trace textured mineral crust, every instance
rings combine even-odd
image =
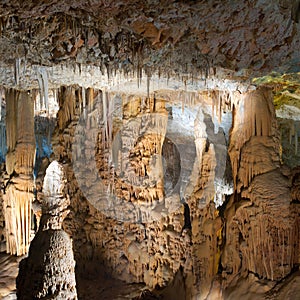
[[[17,284],[18,299],[187,299],[219,300],[236,299],[294,299],[298,292],[300,253],[299,237],[300,157],[299,147],[300,125],[300,0],[198,1],[137,0],[75,1],[11,1],[0,2],[0,158],[1,162],[0,241],[10,255],[29,255],[21,261]],[[4,279],[7,267],[3,261]]]

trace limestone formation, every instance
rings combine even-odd
[[[5,184],[4,199],[4,207],[6,230],[6,237],[7,253],[22,255],[27,253],[29,248],[31,229],[31,204],[33,200],[33,191],[34,187],[33,176],[33,170],[35,162],[35,148],[34,125],[34,103],[31,94],[27,92],[10,89],[6,92],[7,110],[6,117],[7,139],[6,171],[10,177],[9,181]]]
[[[43,192],[44,196],[42,210],[42,216],[39,229],[30,246],[28,257],[24,259],[20,262],[19,273],[17,279],[17,293],[18,299],[77,299],[75,275],[75,263],[73,255],[72,241],[68,235],[62,228],[62,223],[69,211],[68,206],[70,203],[69,199],[65,194],[65,177],[63,167],[54,160],[47,169],[43,186]]]
[[[111,293],[111,298],[145,298],[194,300],[265,299],[294,297],[297,293],[300,257],[299,227],[300,95],[299,51],[300,47],[299,0],[199,1],[152,0],[58,1],[9,0],[0,2],[0,157],[1,161],[0,236],[11,254],[22,255],[27,253],[31,235],[35,235],[27,258],[22,261],[18,278],[18,298],[23,299],[76,298],[75,267],[79,298],[100,298]],[[122,288],[130,286],[136,293],[124,294]],[[121,291],[111,291],[117,285]]]
[[[268,202],[263,202],[260,193],[260,177],[264,183],[263,173],[270,177],[270,182],[278,182],[278,194],[283,195],[283,199],[289,199],[288,181],[279,173],[280,157],[274,112],[272,107],[270,95],[267,90],[258,91],[231,99],[234,117],[231,133],[230,153],[233,173],[230,177],[231,169],[222,151],[226,144],[225,132],[220,127],[216,133],[213,116],[200,112],[195,120],[194,153],[197,157],[190,173],[181,164],[183,174],[190,174],[190,180],[185,190],[186,203],[180,203],[180,195],[176,193],[162,202],[149,201],[155,206],[146,208],[143,218],[143,201],[147,201],[147,186],[142,186],[149,175],[147,164],[157,152],[155,136],[148,135],[146,123],[152,125],[152,133],[158,134],[154,127],[159,125],[159,136],[167,136],[167,129],[160,120],[143,119],[143,109],[151,111],[151,103],[139,98],[132,98],[121,105],[118,113],[112,111],[105,99],[110,99],[114,96],[95,91],[92,99],[83,101],[82,92],[74,87],[69,87],[62,90],[60,101],[67,97],[64,102],[70,104],[61,107],[54,143],[54,152],[57,158],[64,162],[68,178],[67,190],[72,199],[72,215],[66,222],[66,228],[74,237],[75,255],[81,270],[91,270],[90,260],[99,260],[117,277],[130,282],[144,282],[151,287],[166,287],[181,268],[185,275],[186,299],[208,296],[215,285],[220,286],[217,281],[211,285],[222,264],[224,284],[230,284],[233,278],[246,271],[257,272],[261,277],[272,280],[284,277],[297,261],[295,249],[287,247],[285,255],[271,257],[266,247],[276,247],[277,240],[285,229],[271,230],[260,226],[274,223],[277,215],[276,200],[272,200],[268,216],[264,216],[263,211]],[[230,187],[232,178],[234,179],[235,193],[241,193],[245,199],[250,191],[261,207],[240,214],[246,206],[234,193],[224,216],[220,216],[216,207],[224,203],[215,201],[217,193],[224,193],[220,199],[228,199],[233,191],[232,187],[222,192],[216,183],[223,182]],[[228,227],[232,222],[244,217],[261,236],[256,236],[243,244],[244,248],[239,248],[238,237],[245,234],[243,227]],[[296,215],[287,211],[292,208],[287,200],[285,220],[291,219],[290,231],[284,233],[283,238],[292,241],[292,236],[297,234],[297,222]],[[262,263],[253,265],[254,251],[258,251]],[[109,201],[115,201],[116,198],[122,201],[122,206],[109,206]],[[166,113],[164,106],[157,102],[156,108],[159,113]],[[241,116],[237,111],[247,106],[248,115]],[[259,240],[266,241],[272,246],[256,244]],[[179,147],[181,140],[169,134]],[[242,269],[239,252],[245,256]],[[232,201],[237,201],[236,209],[232,210]],[[129,177],[131,167],[136,179]],[[84,112],[83,105],[84,101],[89,108]],[[139,161],[145,163],[144,168],[140,168]],[[220,97],[219,108],[225,99]],[[69,107],[76,107],[71,115]],[[242,126],[246,120],[250,127]],[[82,231],[75,233],[76,228],[82,228]],[[115,198],[107,198],[108,195],[118,196]],[[138,130],[143,122],[143,131]],[[237,244],[232,248],[233,239]],[[260,115],[263,107],[265,115]],[[255,222],[252,214],[258,218]],[[261,213],[264,221],[258,217]],[[229,236],[224,240],[224,233]],[[253,152],[261,154],[256,157]],[[254,191],[250,188],[255,184]],[[213,104],[215,98],[210,98]],[[184,156],[184,150],[179,155]],[[70,165],[71,160],[75,169]],[[237,247],[237,252],[232,252]]]
[[[1,191],[0,196],[0,244],[5,243],[6,234],[5,231],[5,218],[3,206],[3,195]],[[5,165],[2,164],[1,167],[1,173],[3,174],[5,171]],[[4,185],[3,183],[4,179],[1,175],[2,181],[3,182],[0,182],[2,189]]]
[[[80,110],[82,106],[81,94],[74,86],[66,89],[73,89],[72,93],[61,93],[61,97],[76,96],[65,101],[75,101],[78,110],[68,123],[63,120],[58,120],[58,126],[53,144],[55,156],[63,162],[68,171],[68,192],[72,199],[72,212],[65,224],[68,231],[74,236],[75,256],[81,270],[90,270],[89,260],[94,259],[99,260],[117,277],[130,282],[144,282],[151,287],[166,287],[181,269],[188,275],[185,283],[187,287],[187,298],[208,294],[211,281],[217,273],[220,260],[223,226],[213,201],[217,192],[215,170],[217,164],[216,159],[222,152],[220,145],[226,145],[224,132],[214,133],[214,124],[208,115],[201,121],[206,123],[206,127],[196,121],[194,143],[193,138],[187,139],[183,136],[168,135],[179,147],[182,142],[184,149],[182,153],[182,174],[191,179],[181,178],[188,181],[185,191],[187,203],[182,203],[179,194],[180,190],[176,190],[162,201],[154,195],[149,198],[149,193],[154,186],[146,182],[151,179],[150,160],[161,153],[161,141],[167,133],[165,101],[149,99],[132,98],[122,103],[120,112],[108,113],[112,108],[105,108],[105,100],[97,101],[99,91],[94,92],[94,106],[79,118]],[[201,151],[192,150],[197,156],[194,166],[190,166],[189,156],[184,157],[188,146],[193,150],[202,129],[203,133],[204,145]],[[67,106],[63,106],[59,114],[60,118],[70,118],[64,111]],[[220,180],[226,175],[226,155],[225,162]],[[62,123],[68,126],[62,130],[58,130]],[[106,125],[113,115],[112,125]],[[84,228],[75,234],[76,228]],[[95,117],[100,115],[97,125]],[[180,167],[176,176],[180,178]],[[190,144],[183,144],[185,138]],[[73,170],[69,162],[73,160]],[[163,168],[156,166],[157,172]],[[211,256],[207,258],[207,252],[211,252]],[[114,205],[109,205],[109,201],[113,201]],[[155,181],[159,188],[164,188]],[[74,142],[71,146],[70,139]]]
[[[288,179],[281,169],[277,127],[276,126],[274,109],[272,107],[270,90],[262,89],[249,94],[242,98],[235,111],[229,151],[233,167],[233,175],[235,179],[236,195],[232,197],[225,214],[226,220],[226,236],[227,240],[222,258],[222,264],[224,268],[224,275],[228,282],[236,278],[237,274],[246,274],[250,272],[261,278],[272,280],[279,280],[289,274],[298,261],[299,245],[299,220],[297,216],[298,208],[292,205]],[[244,112],[243,118],[240,109]]]

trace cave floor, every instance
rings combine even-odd
[[[140,295],[145,286],[141,284],[128,284],[119,280],[113,279],[110,277],[104,275],[98,274],[94,279],[90,278],[86,278],[80,277],[77,280],[77,285],[78,299],[82,300],[91,299],[112,300],[119,300],[132,299]]]
[[[3,252],[4,253],[0,253],[0,299],[3,300],[10,300],[17,299],[16,296],[16,286],[15,281],[18,274],[18,267],[19,261],[23,258],[9,255]]]
[[[145,286],[141,284],[128,284],[122,281],[114,279],[106,275],[102,274],[98,274],[97,276],[82,277],[82,276],[77,279],[78,300],[84,300],[88,299],[91,300],[95,299],[108,300],[118,300],[133,299],[139,296],[145,288]],[[300,300],[300,271],[295,272],[279,283],[266,293],[259,291],[263,286],[253,282],[249,285],[245,285],[245,282],[239,284],[227,295],[226,300],[246,299],[249,300],[255,299],[282,300]],[[9,255],[4,252],[0,252],[0,300],[16,300],[16,289],[15,282],[18,272],[18,267],[20,260],[24,257],[18,257]],[[164,297],[160,298],[158,299],[165,299]]]
[[[78,299],[86,300],[87,299],[116,300],[131,299],[140,295],[145,288],[145,286],[141,284],[127,284],[119,280],[116,280],[103,275],[98,276],[94,278],[87,278],[79,277],[77,281]],[[16,286],[15,281],[18,274],[18,266],[23,257],[18,257],[9,255],[4,252],[0,252],[0,300],[16,300]]]

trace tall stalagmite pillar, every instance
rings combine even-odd
[[[43,187],[42,215],[39,229],[31,244],[28,256],[20,262],[19,273],[16,280],[17,296],[19,300],[44,299],[62,299],[77,300],[75,272],[75,263],[72,246],[72,240],[62,228],[63,221],[69,212],[70,199],[66,194],[66,189],[65,185],[67,181],[65,175],[64,167],[55,160],[48,167],[44,178]]]
[[[7,253],[21,255],[27,253],[29,246],[30,239],[31,209],[31,204],[33,197],[33,189],[34,185],[33,176],[33,171],[35,159],[35,154],[34,119],[34,102],[30,93],[26,91],[17,91],[9,88],[6,92],[7,113],[6,114],[7,141],[6,170],[10,178],[6,186],[4,197],[4,204],[6,231]]]

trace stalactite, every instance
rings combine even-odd
[[[4,159],[6,154],[6,129],[5,124],[0,124],[0,146],[2,158]]]
[[[108,123],[109,141],[109,147],[111,148],[112,139],[113,135],[113,122],[114,104],[114,97],[111,97],[109,93],[108,94]]]
[[[88,112],[91,112],[93,110],[94,106],[95,96],[94,89],[92,88],[88,88],[86,91],[86,100],[88,108]]]
[[[217,107],[218,107],[217,111],[217,115],[219,124],[221,123],[222,119],[222,107],[223,99],[221,95],[221,93],[222,92],[218,91],[218,103]]]
[[[43,80],[41,75],[39,69],[37,69],[37,77],[39,88],[40,92],[39,90],[40,100],[40,106],[39,104],[40,109],[43,109],[43,101],[44,89]]]
[[[15,84],[18,85],[19,85],[20,73],[20,68],[21,60],[20,58],[16,58],[15,61]]]
[[[226,100],[227,96],[228,98],[227,91],[220,91],[219,90],[215,91],[209,92],[209,97],[211,97],[212,109],[212,119],[214,119],[216,115],[218,122],[218,124],[221,124],[222,120],[222,116],[224,107],[226,104],[225,98]]]
[[[72,87],[68,87],[66,88],[61,88],[59,97],[60,105],[61,108],[58,113],[58,118],[59,128],[62,129],[65,127],[68,122],[70,122],[75,114],[76,107],[75,94],[75,89]]]
[[[19,92],[12,90],[7,90],[7,102],[8,106],[6,122],[7,122],[7,144],[9,145],[6,157],[7,173],[13,175],[7,185],[4,197],[4,203],[5,219],[7,234],[7,252],[12,254],[21,255],[27,253],[30,239],[31,223],[31,202],[33,198],[33,169],[35,161],[34,117],[34,102],[30,94],[26,92]]]
[[[7,103],[6,108],[6,121],[7,149],[6,170],[9,175],[13,173],[15,161],[14,159],[15,155],[14,152],[16,144],[17,138],[16,132],[17,132],[17,93],[16,91],[12,89],[8,89],[5,96],[6,102]]]
[[[86,90],[83,86],[81,89],[82,96],[81,94],[82,100],[82,107],[84,120],[85,120],[87,115],[86,108]]]
[[[299,131],[295,130],[295,137],[294,135],[295,141],[295,155],[299,154],[298,153],[298,132]]]
[[[40,92],[40,108],[46,110],[47,114],[49,112],[48,93],[49,93],[48,82],[48,77],[46,68],[42,67],[38,67],[36,70],[37,78],[39,86]]]
[[[147,98],[149,98],[150,90],[150,82],[151,76],[149,75],[147,75]]]
[[[2,100],[4,99],[5,95],[5,90],[4,89],[0,89],[0,123],[2,120]]]
[[[104,128],[104,137],[103,135],[104,145],[106,140],[107,142],[108,137],[108,124],[107,119],[108,115],[107,108],[107,94],[106,90],[103,90],[102,93],[102,110],[103,114],[102,117]]]
[[[49,113],[49,109],[48,92],[49,94],[48,85],[48,77],[47,73],[46,68],[42,68],[41,72],[42,78],[44,89],[43,88],[44,92],[44,95],[43,95],[45,103],[45,108],[47,113]]]
[[[294,134],[295,130],[295,127],[294,122],[290,122],[289,135],[290,146],[292,143],[292,138]]]
[[[240,152],[245,143],[255,136],[260,137],[264,137],[267,141],[267,137],[272,136],[274,130],[273,123],[275,116],[274,107],[272,110],[272,97],[269,89],[261,89],[249,93],[241,97],[240,101],[235,105],[234,116],[234,127],[231,133],[231,149],[236,151],[229,151],[231,157],[232,167],[234,175],[234,181],[236,180],[237,172],[240,165]],[[253,169],[251,162],[247,166],[242,179],[240,176],[240,181],[247,185],[250,182],[254,175]],[[259,173],[257,170],[256,175]]]

